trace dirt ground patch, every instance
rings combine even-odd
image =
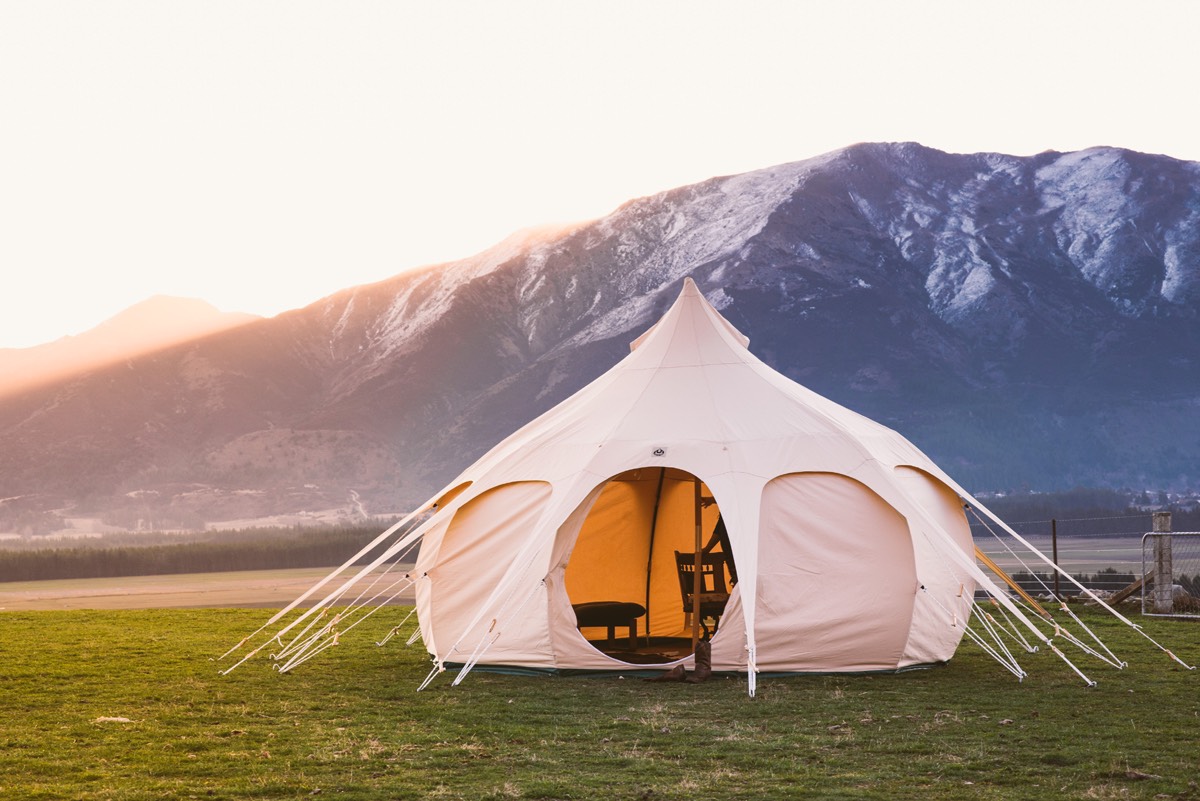
[[[330,567],[259,571],[247,571],[92,579],[0,583],[0,611],[74,610],[79,609],[112,610],[123,609],[243,607],[282,607],[298,597],[334,569]],[[397,598],[397,602],[412,603],[411,591]],[[313,598],[318,600],[326,594],[323,587]]]

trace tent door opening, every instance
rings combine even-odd
[[[669,467],[644,467],[619,474],[606,481],[579,531],[566,567],[564,582],[582,634],[592,646],[614,658],[634,664],[655,664],[673,661],[692,652],[699,640],[715,637],[737,574],[718,504],[707,487],[695,474]]]

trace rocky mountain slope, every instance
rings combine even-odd
[[[101,511],[115,523],[152,513],[183,524],[342,504],[355,489],[369,509],[399,509],[426,496],[504,435],[603,372],[671,302],[684,276],[692,276],[765,361],[809,387],[902,431],[969,487],[1174,486],[1200,483],[1200,164],[1109,148],[1020,158],[995,154],[951,155],[912,144],[863,144],[801,162],[709,181],[630,202],[604,219],[567,229],[525,232],[476,257],[342,292],[303,309],[150,354],[0,401],[0,527],[36,526],[38,510],[64,505]]]

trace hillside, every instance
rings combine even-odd
[[[1050,490],[1082,485],[1158,488],[1193,486],[1200,475],[1200,323],[1200,164],[1109,148],[1025,157],[948,154],[913,144],[864,144],[810,160],[708,181],[630,202],[601,220],[570,228],[525,232],[470,260],[404,273],[375,285],[351,288],[309,306],[0,400],[0,527],[37,526],[46,508],[92,510],[123,526],[147,515],[184,524],[346,504],[353,489],[371,511],[395,510],[421,500],[504,435],[605,371],[663,310],[687,275],[751,340],[751,350],[792,379],[901,431],[971,489],[1026,487]]]

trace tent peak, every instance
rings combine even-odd
[[[685,307],[697,308],[704,315],[708,317],[715,327],[722,329],[743,348],[748,348],[749,339],[727,320],[705,297],[692,277],[687,276],[676,300],[657,322],[630,343],[630,350],[635,351],[645,342],[673,315],[681,314]]]

